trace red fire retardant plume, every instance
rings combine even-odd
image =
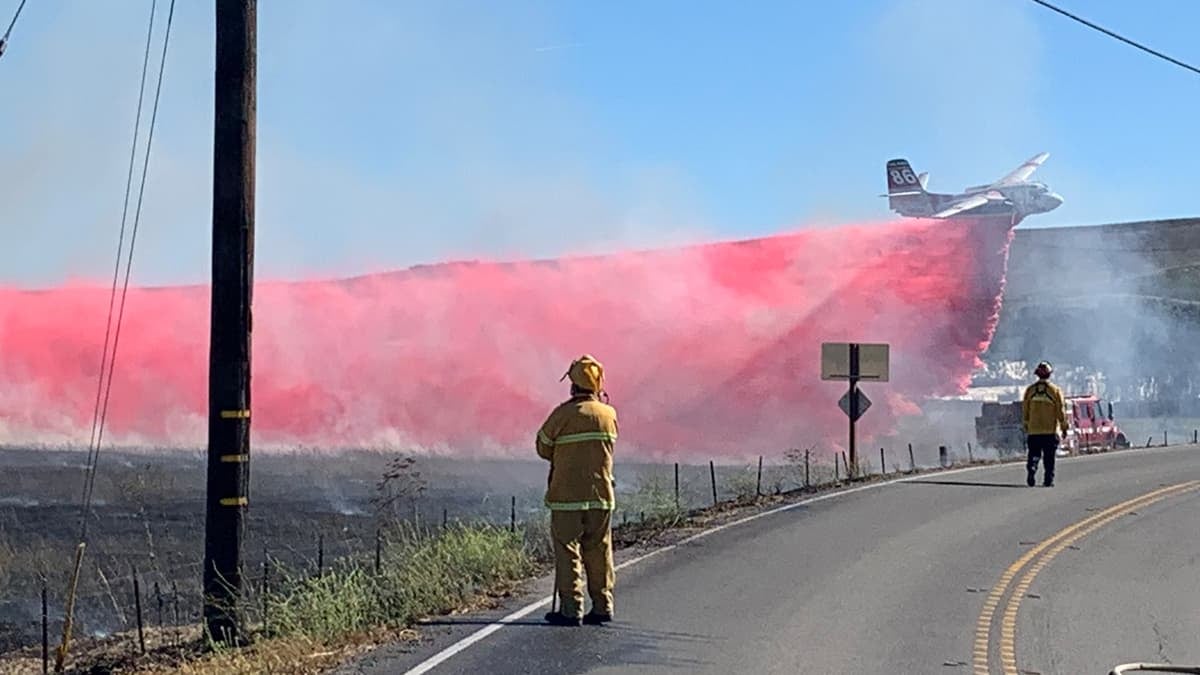
[[[767,238],[670,250],[531,262],[442,264],[345,280],[257,284],[254,301],[253,430],[258,444],[339,447],[396,447],[455,453],[529,455],[538,424],[568,390],[559,380],[571,359],[588,352],[606,365],[608,389],[620,415],[622,452],[645,457],[666,453],[702,458],[781,453],[796,444],[841,442],[847,421],[835,405],[845,385],[819,381],[819,344],[824,341],[889,342],[892,350],[891,382],[864,386],[874,404],[862,421],[865,434],[886,432],[900,415],[913,414],[922,397],[962,392],[995,327],[1011,230],[1007,220],[908,221],[804,231]],[[43,291],[0,289],[0,441],[86,441],[93,408],[109,289],[72,286]],[[198,286],[130,289],[108,416],[108,437],[119,443],[203,446],[205,437],[209,290]]]

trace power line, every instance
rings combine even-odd
[[[106,327],[93,414],[93,419],[89,443],[85,477],[81,499],[82,518],[81,527],[81,540],[86,540],[88,512],[91,498],[93,478],[99,451],[97,432],[100,424],[101,408],[108,369],[109,352],[111,343],[114,311],[122,259],[137,150],[140,132],[144,98],[149,65],[157,0],[151,4],[135,120],[135,125],[129,159],[123,207],[106,321]]]
[[[3,56],[9,38],[26,3],[26,0],[21,0],[21,1],[8,27],[3,36],[0,36],[0,56]]]
[[[109,403],[118,344],[121,332],[135,248],[148,172],[148,167],[158,112],[168,46],[170,38],[176,0],[171,0],[168,15],[151,117],[148,128],[147,144],[141,173],[139,191],[134,217],[119,306],[114,330],[112,351],[109,360],[109,370],[96,438],[96,456],[98,460]],[[94,487],[96,472],[94,464],[89,483],[88,499],[90,503]]]
[[[1200,68],[1196,67],[1157,51],[1142,44],[1111,31],[1056,6],[1045,0],[1033,0],[1031,1],[1058,13],[1086,26],[1159,58],[1197,74],[1200,75]]]
[[[145,82],[148,72],[148,61],[156,4],[152,3],[142,74],[142,83],[131,151],[117,257],[113,278],[97,394],[82,503],[81,541],[86,541],[88,513],[94,492],[95,480],[110,396],[116,356],[122,324],[148,169],[161,92],[167,50],[170,38],[175,1],[171,0],[150,121],[130,244],[125,264],[124,282],[114,324],[113,317],[128,210],[140,123]]]
[[[2,39],[7,41],[26,3],[26,0],[21,0],[21,1]]]
[[[67,593],[67,603],[64,615],[62,640],[56,653],[56,668],[60,673],[67,657],[73,625],[79,578],[87,540],[87,529],[111,387],[137,235],[155,126],[157,116],[176,0],[171,0],[163,42],[152,112],[148,127],[148,135],[142,170],[137,206],[135,212],[119,308],[114,327],[112,315],[113,298],[111,294],[106,332],[112,331],[111,356],[103,355],[99,384],[104,392],[102,405],[93,421],[93,438],[89,445],[89,461],[84,480],[84,492],[81,507],[81,532]],[[148,69],[148,58],[143,58],[142,89],[139,95],[138,119],[140,120],[146,74]],[[153,24],[157,1],[152,3],[147,42],[147,55],[153,31]],[[127,179],[125,208],[122,218],[122,238],[128,211],[128,200],[132,181]],[[137,129],[135,125],[134,149],[131,153],[131,168],[136,156]],[[121,255],[119,246],[116,265],[119,271]],[[118,275],[114,274],[113,291],[114,296]],[[105,383],[104,361],[107,361],[107,383]]]

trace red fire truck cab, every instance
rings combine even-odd
[[[1094,395],[1066,397],[1064,401],[1069,428],[1064,449],[1071,454],[1100,452],[1116,448],[1129,448],[1129,443],[1125,435],[1114,421],[1111,402],[1107,402]]]

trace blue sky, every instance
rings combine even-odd
[[[267,277],[352,274],[452,258],[513,258],[761,235],[802,227],[887,219],[883,163],[900,155],[931,175],[931,189],[952,190],[994,179],[1042,149],[1052,156],[1037,175],[1066,197],[1066,205],[1026,226],[1069,225],[1200,214],[1196,188],[1200,78],[1022,0],[866,0],[842,3],[592,2],[445,2],[261,0],[259,21],[258,274]],[[0,67],[0,229],[0,282],[34,286],[111,274],[149,0],[106,2],[30,0]],[[213,14],[210,1],[179,0],[134,272],[139,283],[204,282],[209,266]],[[1065,7],[1186,61],[1200,62],[1193,28],[1200,24],[1200,4],[1190,0],[1060,0]],[[0,0],[4,20],[18,0]]]

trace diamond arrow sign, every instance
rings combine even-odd
[[[858,408],[858,416],[851,421],[855,421],[865,413],[872,403],[861,390],[856,389]],[[839,400],[838,405],[847,416],[851,415],[850,402],[850,396],[848,392]]]

